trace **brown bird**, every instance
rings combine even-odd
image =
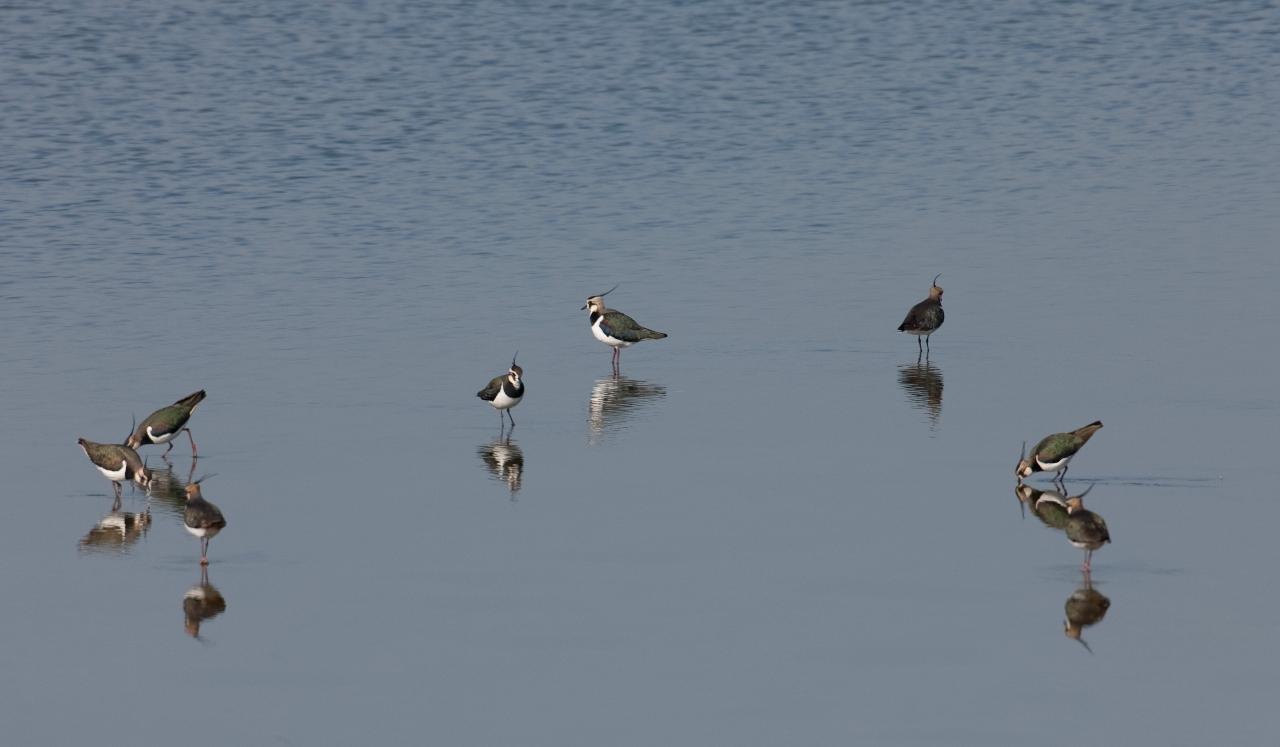
[[[922,354],[926,350],[931,334],[941,327],[945,319],[945,315],[941,303],[943,288],[935,284],[940,272],[934,279],[927,298],[916,304],[910,309],[898,330],[917,336],[918,347]],[[924,336],[924,345],[919,339]]]
[[[112,510],[119,509],[122,491],[121,483],[126,480],[131,480],[145,487],[150,483],[150,474],[143,462],[134,449],[122,444],[108,444],[92,442],[82,437],[78,439],[78,443],[84,452],[103,476],[112,481],[115,499]]]
[[[188,532],[201,539],[201,565],[208,565],[207,550],[210,539],[215,536],[226,526],[226,522],[219,508],[203,498],[200,483],[204,478],[189,483],[186,487],[187,503],[184,513],[184,524]]]

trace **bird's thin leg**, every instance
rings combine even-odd
[[[201,559],[200,564],[203,566],[208,566],[207,549],[209,538],[205,537],[201,539]]]
[[[162,455],[162,457],[166,457],[173,448],[173,444],[174,440],[170,439],[168,443],[168,447]]]
[[[917,335],[918,349],[920,353],[923,353],[923,343],[919,335]]]
[[[189,428],[182,429],[187,432],[192,451],[192,454],[194,457],[197,453],[197,448],[195,443],[191,432]]]
[[[509,408],[506,412],[507,417],[510,421],[511,426],[513,430],[515,425],[514,419]]]
[[[930,349],[929,348],[931,335],[925,335],[925,342],[926,350]]]
[[[114,498],[111,510],[114,512],[119,510],[121,506],[121,498],[122,492],[119,483],[113,483],[115,490]]]
[[[1084,572],[1089,573],[1091,570],[1091,558],[1092,550],[1086,550],[1086,557],[1082,569]]]

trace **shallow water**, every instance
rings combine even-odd
[[[1171,4],[729,3],[482,5],[165,3],[0,8],[0,299],[10,531],[0,549],[0,587],[6,595],[0,716],[14,745],[95,740],[124,743],[722,744],[1206,744],[1271,744],[1280,726],[1269,657],[1280,611],[1267,570],[1277,507],[1275,345],[1280,145],[1280,33],[1268,3],[1223,3],[1202,12]],[[1106,519],[1115,542],[1095,553],[1089,586],[1110,603],[1077,644],[1063,633],[1083,556],[1017,498],[1012,473],[1020,443],[1100,419],[1106,424],[1071,466],[1067,487]],[[76,448],[76,438],[123,439],[129,421],[203,386],[210,394],[191,422],[201,458],[179,439],[147,495],[126,487],[121,516],[108,517],[112,490]],[[624,350],[619,380],[578,307],[617,282],[607,301],[671,337]],[[196,540],[181,529],[182,486],[206,473],[205,495],[228,516],[202,579]],[[529,391],[508,441],[492,409],[473,396],[518,351]],[[940,271],[947,317],[926,363],[896,326]]]

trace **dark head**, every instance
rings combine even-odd
[[[518,356],[518,350],[514,356],[509,370],[508,375],[513,384],[519,384],[523,375],[523,368],[516,364],[516,359]]]
[[[943,288],[937,285],[936,281],[939,276],[940,278],[940,272],[934,279],[929,292],[929,298],[933,300],[940,300],[943,294]]]
[[[591,313],[603,313],[606,309],[602,297],[616,289],[619,285],[615,285],[614,287],[602,293],[589,297],[581,310],[585,310],[590,309]]]

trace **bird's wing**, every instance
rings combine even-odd
[[[504,377],[500,376],[491,380],[486,387],[478,392],[477,396],[483,400],[492,402],[496,397],[501,389],[503,383]]]
[[[1049,463],[1056,462],[1073,455],[1078,451],[1083,442],[1078,438],[1068,433],[1058,433],[1046,437],[1038,443],[1032,453],[1037,458],[1042,462]]]
[[[644,339],[641,333],[647,330],[628,315],[611,309],[605,313],[600,323],[601,331],[610,337],[627,342],[637,342]]]

